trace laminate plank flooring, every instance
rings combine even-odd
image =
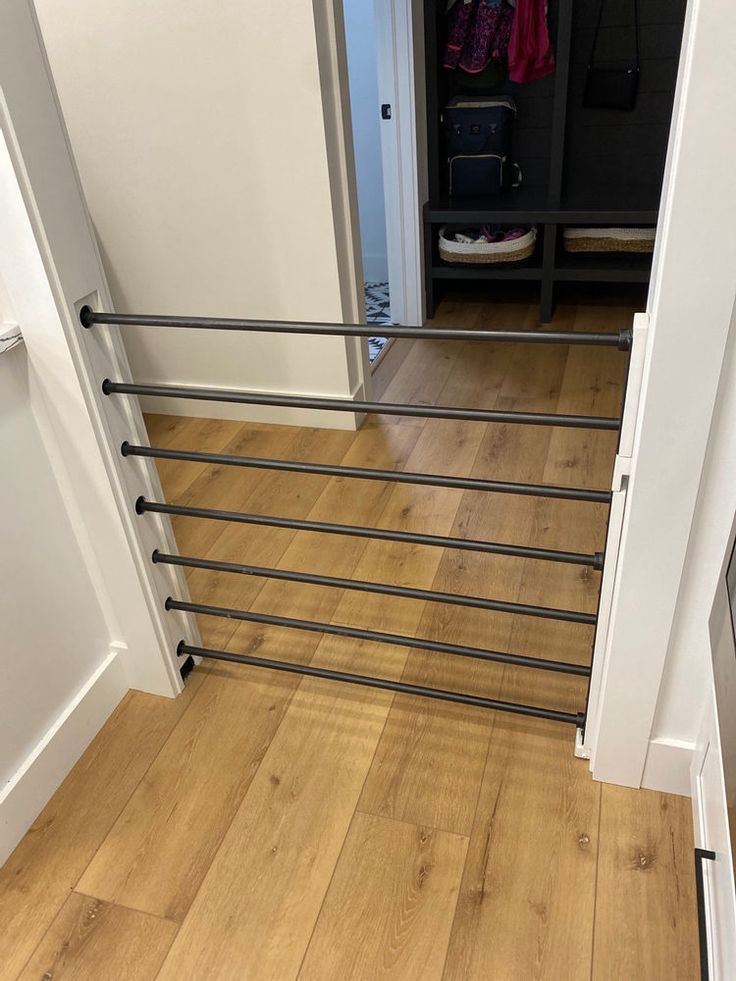
[[[256,981],[471,981],[688,980],[698,974],[689,800],[595,784],[584,761],[573,758],[571,726],[220,662],[198,666],[176,702],[130,692],[0,872],[0,979]],[[357,433],[153,415],[146,420],[152,445],[596,488],[609,486],[616,436],[605,432],[374,416]],[[339,478],[160,461],[159,474],[166,499],[180,503],[592,552],[603,547],[607,511],[599,505]],[[589,568],[447,549],[181,518],[173,522],[179,550],[188,555],[592,611],[596,608],[599,574]],[[621,397],[625,359],[613,349],[401,340],[374,376],[376,395],[386,401],[616,415]],[[361,627],[588,664],[593,630],[586,626],[439,603],[188,569],[191,598],[203,603]],[[571,711],[584,707],[584,678],[223,618],[199,618],[205,645]],[[455,298],[441,304],[434,325],[537,329],[532,306]],[[633,306],[616,302],[559,307],[556,329],[617,329],[631,322]]]

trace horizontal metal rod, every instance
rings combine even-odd
[[[189,645],[181,641],[176,651],[179,655],[226,661],[291,673],[349,683],[360,686],[387,690],[404,694],[426,697],[483,708],[566,723],[580,727],[583,715],[507,702],[461,693],[432,688],[312,666],[273,660]]]
[[[615,431],[620,429],[620,420],[616,418],[546,413],[413,405],[362,401],[334,398],[320,398],[200,387],[114,382],[106,378],[101,386],[104,395],[125,394],[140,396],[168,397],[232,403],[290,407],[403,416],[529,425],[537,425]]]
[[[348,626],[253,612],[175,600],[170,597],[166,600],[165,609],[223,618],[358,639],[457,656],[573,675],[589,677],[592,669],[588,666],[472,647]]]
[[[468,595],[383,583],[252,566],[226,563],[160,553],[156,549],[152,556],[154,563],[177,565],[286,581],[386,595],[451,605],[575,622],[581,622],[578,617],[586,615],[575,612]]]
[[[160,563],[261,577],[356,589],[378,592],[389,591],[379,588],[380,584],[368,583],[363,587],[359,581],[336,577],[322,576],[301,572],[296,572],[186,556],[165,554],[155,550],[153,554],[153,560]],[[588,555],[577,553],[557,552],[550,550],[492,543],[481,543],[496,550],[496,554],[590,566],[594,567],[595,556],[600,556],[602,565],[602,554]],[[406,587],[391,587],[391,592],[400,595],[410,595],[399,591]]]
[[[602,570],[603,560],[603,553],[584,553],[568,552],[532,547],[481,541],[482,549],[470,549],[490,554],[498,554],[511,557],[580,565]],[[412,538],[412,543],[439,545],[437,540],[451,543],[443,547],[465,547],[466,543],[476,544],[475,540],[448,538],[420,535],[418,543]],[[225,563],[215,563],[214,565],[201,567],[256,575],[260,572],[247,572],[258,567]],[[391,529],[367,529],[368,535],[355,537],[372,537],[382,540],[396,540]],[[190,564],[215,560],[188,559],[185,563],[182,556],[170,556],[180,564]],[[302,577],[299,581],[312,581],[305,572],[292,575]],[[286,574],[279,570],[273,570],[276,578],[287,578]],[[358,527],[339,525],[340,529]],[[341,586],[350,580],[338,581]],[[262,573],[268,575],[270,571],[263,569]],[[456,541],[463,544],[456,546]],[[429,537],[433,541],[425,541]],[[349,535],[353,532],[343,532]]]
[[[392,541],[484,552],[494,548],[496,544],[472,540],[421,534],[305,520],[178,505],[149,501],[140,496],[135,505],[138,514],[149,512],[196,518],[230,521],[261,526],[287,528],[304,531],[333,534],[342,534],[354,537]],[[597,622],[597,617],[593,614],[474,597],[472,603],[449,599],[453,594],[440,594],[418,595],[425,591],[413,590],[414,598],[424,599],[443,596],[442,602],[456,602],[460,605],[472,605],[485,609],[593,625]],[[408,591],[401,595],[409,595],[409,587],[391,587]]]
[[[389,470],[374,469],[280,460],[216,453],[198,452],[137,445],[124,441],[121,446],[121,455],[175,460],[199,463],[314,474],[430,486],[436,486],[478,491],[610,504],[612,497],[611,491],[538,484],[532,484]]]
[[[135,314],[120,314],[92,310],[85,306],[80,312],[80,321],[85,328],[96,325],[171,327],[175,328],[343,336],[366,336],[403,337],[416,339],[478,341],[544,344],[560,344],[606,346],[629,350],[631,342],[631,331],[624,330],[617,333],[599,332],[538,332],[427,328],[373,324],[363,325],[330,323],[269,321],[263,320]]]

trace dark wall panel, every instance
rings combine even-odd
[[[598,2],[578,2],[574,6],[565,160],[565,185],[569,192],[589,188],[593,191],[602,184],[659,186],[663,176],[685,11],[685,0],[638,0],[639,17],[640,83],[635,108],[631,111],[584,108],[582,104],[587,65],[591,55],[599,6]],[[635,59],[634,0],[606,0],[596,52],[596,64],[619,66],[631,65]]]
[[[565,189],[576,194],[606,184],[656,187],[662,180],[685,12],[685,0],[638,0],[641,67],[639,91],[633,112],[582,108],[587,63],[590,57],[599,5],[598,0],[574,0],[563,175]],[[518,108],[511,156],[522,165],[525,186],[544,187],[548,182],[551,162],[553,102],[556,74],[525,86],[505,81],[486,93],[512,95]],[[435,197],[447,195],[447,171],[444,138],[439,121],[442,108],[454,95],[477,90],[467,84],[467,78],[462,71],[447,71],[440,66],[446,38],[446,0],[427,0],[428,53],[433,63],[427,65],[429,119],[431,195]],[[626,64],[634,58],[634,0],[606,0],[596,57],[600,63]],[[554,43],[557,34],[558,0],[549,0],[549,23]]]

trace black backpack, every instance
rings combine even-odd
[[[517,186],[521,182],[518,165],[509,163],[508,154],[510,149],[512,126],[517,111],[513,98],[503,97],[461,95],[452,99],[443,110],[442,120],[446,136],[450,194],[456,196],[480,196],[499,193],[504,187]]]

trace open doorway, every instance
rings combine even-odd
[[[388,340],[380,334],[380,326],[392,323],[390,293],[381,127],[382,117],[390,117],[390,108],[380,105],[378,77],[378,40],[376,26],[376,12],[373,0],[344,0],[344,18],[359,220],[363,283],[367,322],[376,325],[376,335],[369,337],[369,357],[372,365],[378,361]]]
[[[419,39],[423,48],[421,19],[407,0],[343,0],[347,77],[352,125],[352,146],[348,147],[354,158],[362,264],[362,276],[368,322],[379,325],[369,347],[371,364],[374,368],[391,345],[380,334],[380,324],[422,325],[424,314],[420,204],[425,195],[422,176],[426,169],[426,153],[417,151],[425,142],[417,137],[423,121],[423,107],[418,113],[416,102],[417,78],[423,74],[423,65],[414,63],[415,39]]]

